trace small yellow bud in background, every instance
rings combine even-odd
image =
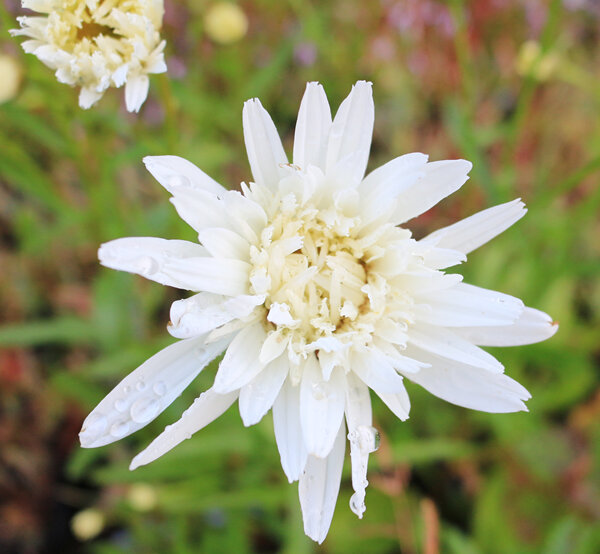
[[[105,525],[105,518],[103,513],[94,508],[89,508],[75,514],[71,520],[71,529],[74,536],[81,541],[87,541],[93,539],[101,533]]]
[[[138,483],[131,486],[128,491],[127,498],[131,506],[136,510],[142,512],[146,512],[155,508],[158,502],[157,494],[155,488],[150,485],[142,483]]]
[[[561,61],[559,55],[554,52],[543,52],[539,43],[531,40],[526,42],[522,45],[518,54],[516,65],[517,72],[521,75],[528,75],[540,81],[545,81],[555,76],[557,70]]]
[[[21,82],[22,72],[21,67],[17,60],[12,56],[0,53],[0,104],[8,101],[14,98],[18,91]]]
[[[209,7],[205,14],[204,19],[206,33],[213,41],[223,44],[230,44],[239,40],[245,36],[248,28],[248,21],[246,16],[240,7],[235,4],[228,2],[220,2]]]

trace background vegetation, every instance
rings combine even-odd
[[[204,24],[209,1],[167,0],[164,26],[169,74],[151,78],[150,96],[138,116],[125,112],[121,91],[111,91],[89,112],[78,109],[75,91],[59,83],[36,58],[24,54],[7,32],[22,9],[12,0],[0,6],[0,50],[22,65],[23,80],[17,96],[0,106],[0,548],[4,552],[177,553],[324,552],[333,553],[600,553],[600,345],[600,186],[600,10],[594,0],[480,0],[474,1],[396,0],[249,0],[238,3],[249,21],[248,34],[231,44],[220,44]],[[404,152],[423,151],[435,160],[462,156],[475,162],[471,180],[460,191],[411,225],[417,236],[499,202],[522,196],[530,209],[526,219],[473,255],[461,269],[469,282],[510,293],[551,314],[562,326],[555,338],[539,345],[496,350],[508,373],[531,390],[530,413],[494,416],[451,406],[412,385],[412,418],[401,424],[381,403],[374,406],[383,444],[371,460],[366,515],[359,524],[347,506],[351,491],[347,460],[339,502],[328,539],[320,548],[304,537],[295,486],[288,485],[280,466],[269,417],[245,430],[235,408],[157,462],[129,473],[128,461],[210,384],[214,372],[207,370],[173,406],[141,432],[108,447],[82,451],[76,437],[84,416],[122,377],[171,340],[165,330],[169,306],[181,293],[124,273],[101,268],[95,259],[98,244],[117,237],[150,235],[194,240],[193,233],[175,214],[165,192],[143,168],[142,156],[172,153],[188,158],[228,187],[250,178],[241,131],[241,103],[257,95],[270,111],[290,152],[296,113],[306,80],[322,81],[335,108],[360,77],[374,82],[376,121],[370,169]]]

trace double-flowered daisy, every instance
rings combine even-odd
[[[99,257],[104,266],[134,273],[196,294],[172,304],[168,329],[179,341],[156,354],[123,380],[86,419],[80,436],[83,447],[102,446],[140,429],[164,410],[210,361],[224,353],[211,388],[200,395],[177,422],[167,427],[131,464],[132,469],[151,462],[218,417],[237,400],[243,424],[254,425],[272,408],[275,436],[284,471],[290,482],[297,481],[306,534],[321,543],[328,533],[339,489],[346,444],[348,438],[354,491],[349,507],[361,518],[364,511],[368,456],[377,446],[377,433],[372,424],[370,388],[401,420],[408,419],[410,404],[404,385],[405,377],[453,404],[489,412],[524,411],[529,392],[505,374],[503,365],[479,346],[505,346],[532,343],[551,337],[557,328],[546,314],[525,306],[518,298],[463,283],[460,275],[445,270],[466,260],[466,255],[508,228],[526,213],[520,199],[493,207],[415,241],[405,224],[465,184],[471,164],[463,160],[429,162],[424,153],[402,155],[365,176],[375,116],[370,82],[357,82],[333,119],[322,85],[309,82],[302,100],[295,131],[292,164],[288,159],[271,118],[257,99],[247,101],[243,110],[244,137],[254,181],[241,186],[241,192],[227,190],[188,161],[174,156],[146,157],[147,170],[167,189],[180,216],[198,232],[199,243],[146,237],[118,239],[100,246]]]
[[[22,35],[29,38],[22,45],[24,50],[35,55],[46,65],[54,70],[58,81],[73,86],[80,87],[79,105],[86,110],[100,99],[107,88],[125,86],[126,107],[131,112],[137,112],[147,97],[149,83],[148,74],[166,72],[163,51],[166,42],[161,40],[159,32],[164,12],[163,0],[22,0],[23,7],[42,14],[38,16],[24,16],[17,18],[22,28],[11,31],[13,35]]]

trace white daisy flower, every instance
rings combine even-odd
[[[321,543],[327,535],[338,494],[347,437],[350,444],[353,494],[349,506],[361,518],[364,511],[368,454],[377,448],[377,432],[372,426],[370,388],[402,421],[408,418],[410,404],[402,378],[408,378],[443,399],[461,406],[489,412],[523,411],[530,393],[503,373],[503,365],[479,346],[505,346],[532,343],[549,338],[558,328],[546,314],[525,306],[518,298],[463,283],[462,276],[442,271],[466,260],[467,254],[508,228],[526,213],[522,201],[516,200],[483,211],[417,241],[403,225],[462,186],[472,165],[464,160],[429,162],[423,153],[400,156],[364,177],[371,141],[374,118],[371,84],[360,80],[332,119],[323,86],[309,82],[300,107],[291,165],[271,119],[257,99],[246,102],[243,112],[244,135],[254,181],[238,192],[226,190],[190,162],[174,156],[147,157],[144,161],[149,171],[170,193],[178,214],[198,232],[200,244],[146,237],[118,239],[100,246],[99,259],[107,267],[132,272],[163,284],[197,293],[172,305],[169,332],[180,341],[162,350],[124,379],[85,420],[80,437],[83,447],[103,446],[140,429],[165,409],[211,360],[224,353],[212,387],[199,396],[178,422],[167,427],[131,464],[132,469],[153,461],[218,417],[237,399],[243,424],[255,425],[272,407],[275,435],[283,469],[290,482],[298,480],[306,535]]]
[[[22,0],[23,7],[45,15],[41,16],[24,16],[17,18],[22,28],[13,30],[10,34],[30,37],[22,45],[25,52],[34,54],[47,66],[54,70],[58,82],[80,87],[79,105],[86,110],[100,99],[107,88],[125,86],[125,96],[127,111],[137,112],[147,97],[149,83],[148,74],[166,72],[163,51],[166,42],[160,40],[160,31],[164,11],[163,0]]]

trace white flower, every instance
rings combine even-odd
[[[125,98],[128,111],[137,113],[147,96],[149,83],[148,74],[167,71],[163,55],[165,42],[161,41],[159,32],[164,11],[163,0],[22,0],[22,6],[47,16],[25,16],[17,18],[22,29],[11,30],[11,34],[29,37],[22,45],[25,52],[34,54],[46,65],[54,70],[59,82],[81,87],[78,104],[86,110],[99,100],[107,88],[125,86]]]
[[[427,156],[416,152],[395,159],[364,177],[372,136],[374,109],[370,82],[358,82],[333,118],[322,86],[309,82],[301,104],[295,134],[293,164],[289,163],[272,121],[257,99],[246,102],[243,112],[244,135],[254,182],[242,185],[242,193],[226,190],[188,161],[174,156],[146,157],[147,170],[170,192],[178,214],[198,232],[200,244],[154,238],[123,238],[102,245],[98,254],[104,266],[140,274],[165,285],[193,291],[197,294],[172,304],[169,332],[181,340],[155,355],[122,381],[86,419],[80,436],[83,447],[102,446],[140,429],[165,409],[212,359],[225,352],[212,387],[131,462],[132,469],[151,462],[222,414],[237,398],[244,425],[255,425],[271,407],[282,466],[290,482],[298,480],[306,534],[321,543],[328,532],[338,494],[347,436],[349,440],[354,494],[349,504],[358,517],[363,517],[368,456],[377,446],[377,433],[372,427],[370,388],[402,421],[408,418],[410,404],[403,382],[404,376],[451,403],[488,412],[526,411],[523,401],[531,396],[522,386],[503,374],[503,365],[479,347],[527,344],[550,338],[558,328],[545,313],[526,307],[517,298],[462,283],[462,276],[441,271],[464,261],[467,254],[508,228],[526,213],[520,200],[493,207],[416,241],[402,224],[432,207],[463,184],[472,165],[464,160],[427,162]]]

